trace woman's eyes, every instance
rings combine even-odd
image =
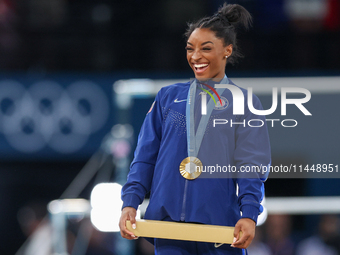
[[[205,47],[201,50],[205,51],[209,51],[212,49],[209,47]],[[189,47],[185,47],[186,50],[189,51],[193,51],[193,48]]]

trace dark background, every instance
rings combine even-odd
[[[44,71],[105,71],[109,72],[126,70],[141,71],[152,71],[183,72],[188,70],[185,55],[185,40],[183,36],[188,21],[194,21],[203,16],[212,15],[223,2],[218,0],[208,1],[187,0],[181,1],[147,1],[129,0],[125,1],[57,0],[44,1],[40,0],[1,0],[0,38],[1,54],[0,66],[1,70]],[[254,18],[253,27],[248,33],[240,32],[239,42],[246,58],[235,70],[239,71],[266,72],[279,70],[292,71],[303,70],[338,71],[340,67],[338,46],[340,42],[339,33],[339,4],[337,0],[307,2],[309,1],[261,0],[228,1],[241,4],[250,11]]]

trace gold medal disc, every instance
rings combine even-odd
[[[179,169],[180,172],[183,177],[189,180],[191,180],[195,179],[201,174],[203,165],[201,161],[198,158],[194,157],[186,157],[181,163]]]

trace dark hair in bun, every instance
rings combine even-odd
[[[243,27],[247,30],[252,23],[252,18],[249,12],[243,7],[237,4],[228,4],[224,3],[218,10],[215,14],[210,17],[205,17],[193,23],[188,23],[188,28],[184,35],[188,39],[194,30],[198,28],[207,28],[215,32],[216,37],[222,39],[224,42],[224,46],[231,44],[233,45],[233,51],[231,55],[228,59],[228,63],[232,64],[236,63],[238,58],[243,57],[239,51],[237,45],[236,34],[236,28]]]

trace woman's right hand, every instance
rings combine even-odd
[[[122,237],[131,240],[139,238],[137,237],[131,232],[126,228],[126,221],[128,220],[131,222],[132,226],[132,228],[136,228],[136,209],[132,207],[124,207],[122,211],[121,217],[119,222],[120,232]]]

